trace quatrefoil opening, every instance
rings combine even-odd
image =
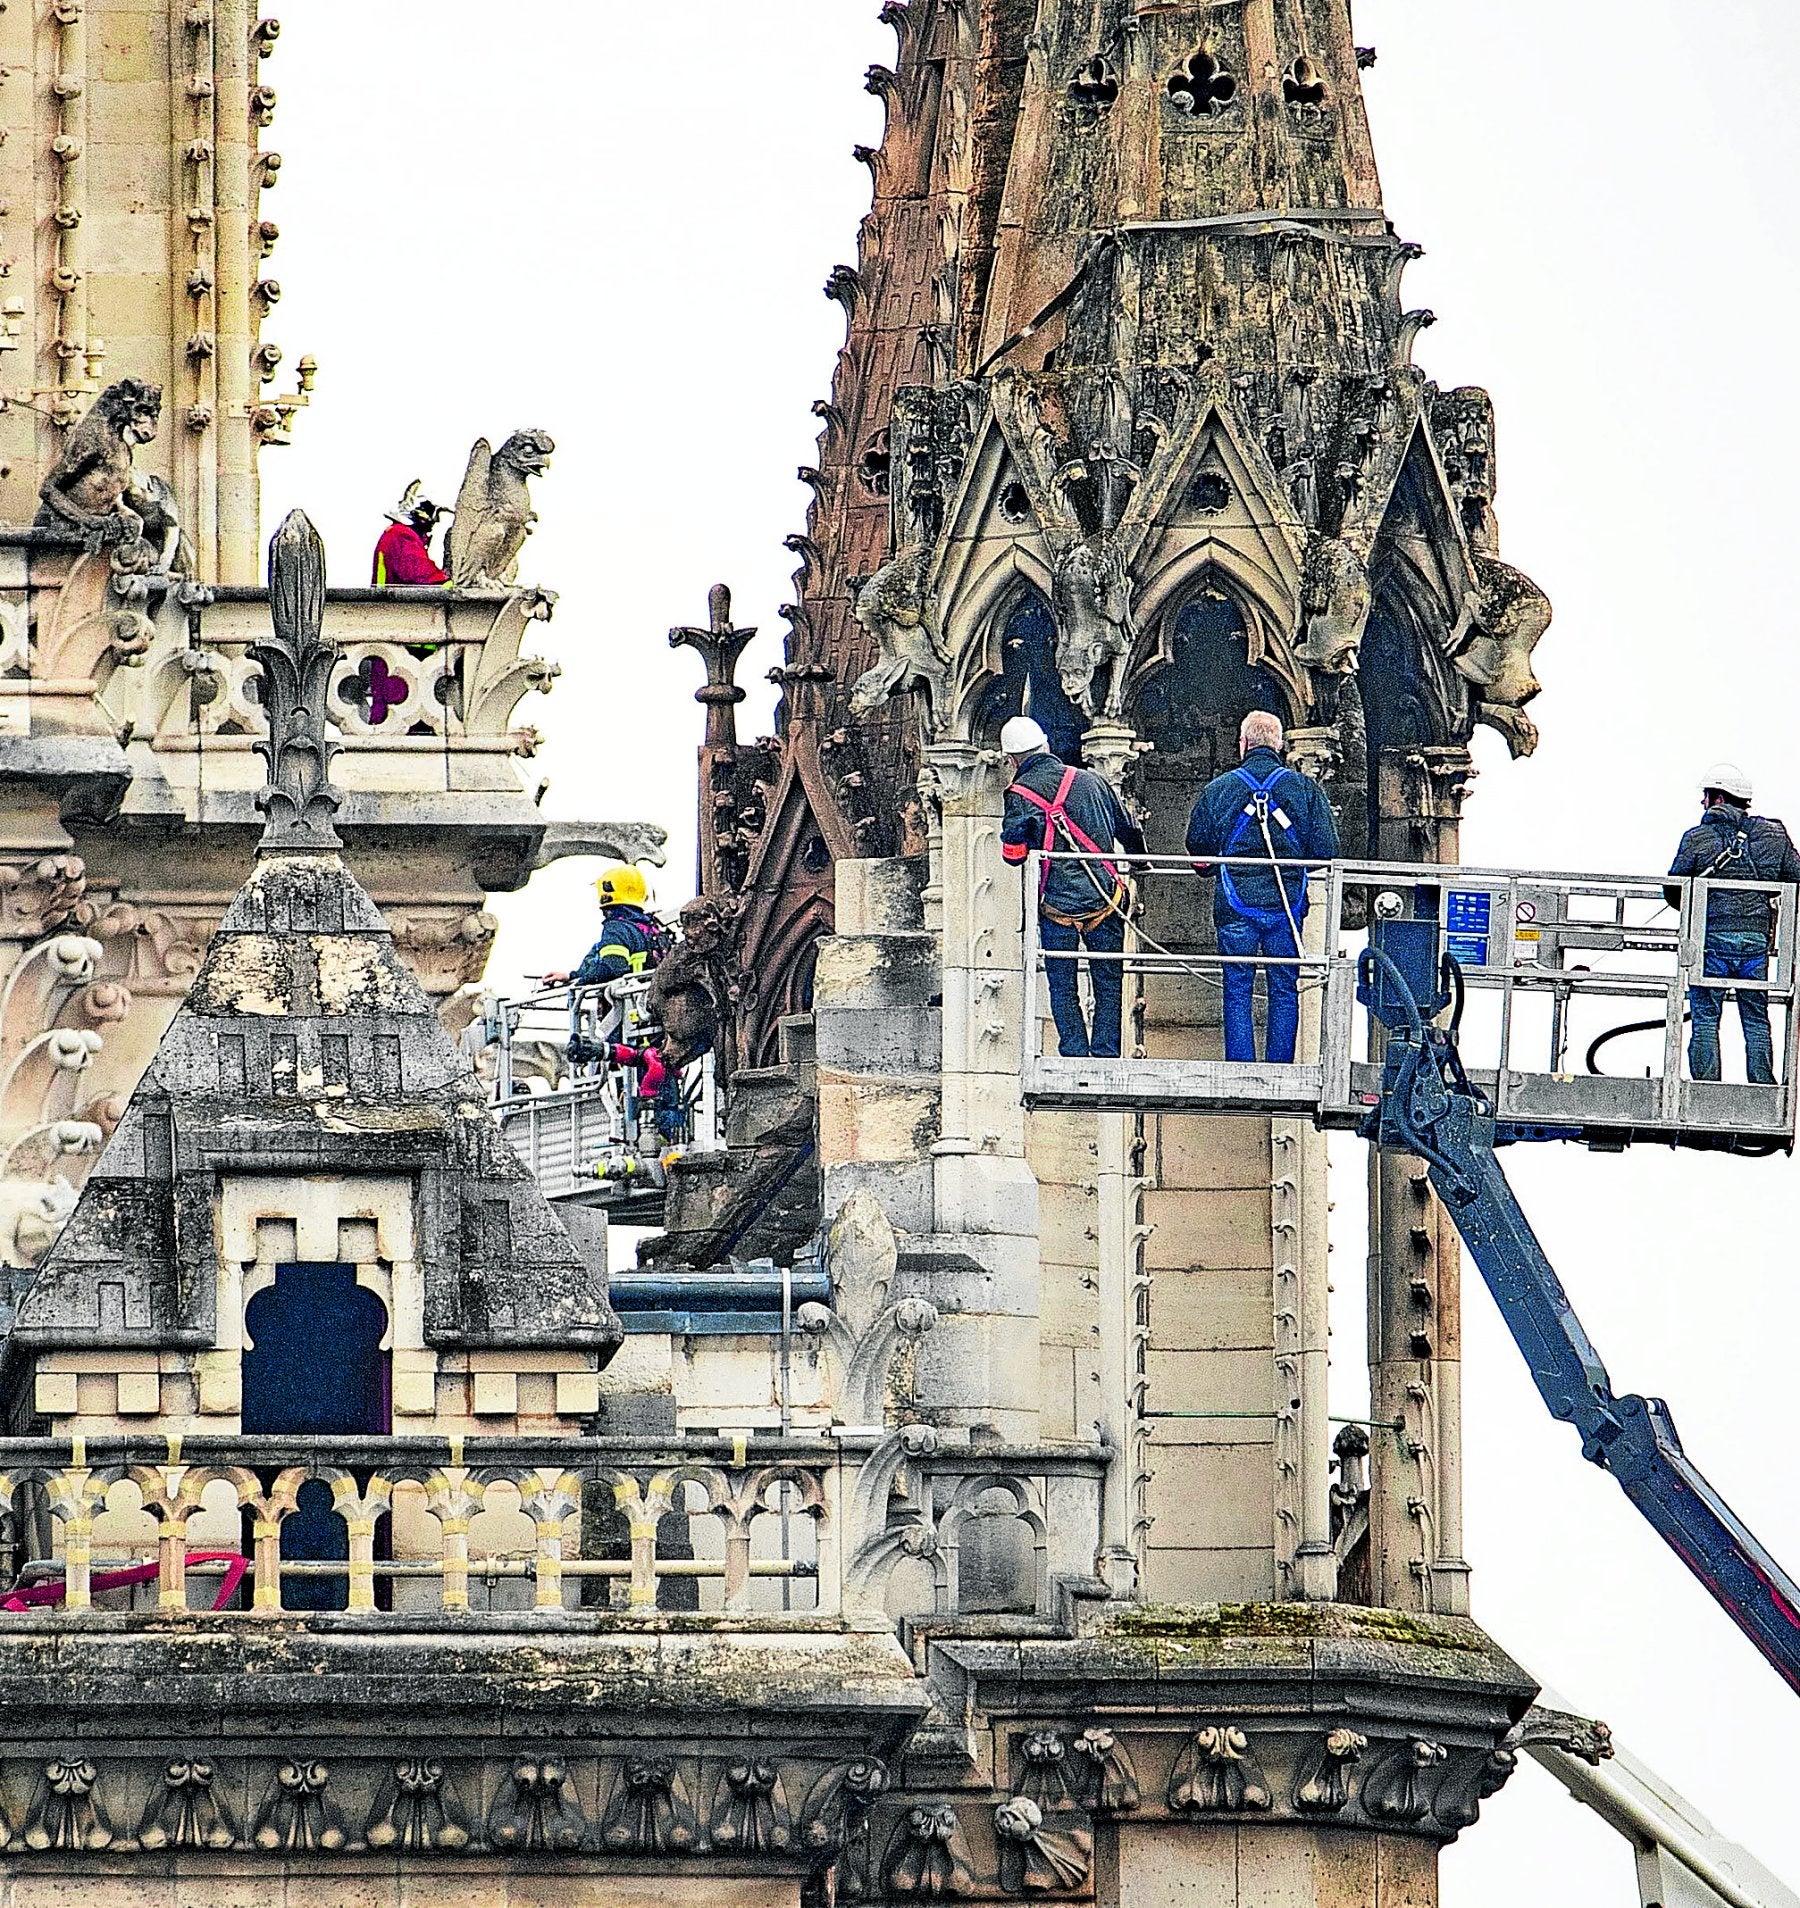
[[[1175,110],[1192,117],[1215,117],[1237,97],[1238,81],[1213,54],[1201,48],[1167,82],[1168,97]]]

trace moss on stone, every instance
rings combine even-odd
[[[1440,1619],[1398,1611],[1345,1604],[1307,1604],[1254,1602],[1193,1605],[1146,1605],[1122,1611],[1109,1620],[1108,1631],[1123,1637],[1198,1642],[1232,1639],[1306,1639],[1359,1638],[1420,1647],[1480,1652],[1481,1644],[1475,1637]]]

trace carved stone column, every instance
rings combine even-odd
[[[984,1268],[985,1278],[956,1278],[966,1290],[940,1293],[943,1322],[921,1353],[921,1404],[935,1403],[967,1422],[993,1425],[1022,1440],[1036,1435],[1039,1398],[1039,1268],[1037,1184],[1025,1157],[1025,1125],[1020,1093],[1022,991],[1021,882],[999,852],[1003,759],[963,742],[930,746],[926,757],[939,793],[943,1026],[942,1114],[939,1138],[933,1149],[935,1230]]]
[[[1467,1613],[1469,1565],[1464,1561],[1460,1433],[1461,1265],[1459,1235],[1430,1188],[1423,1161],[1372,1152],[1370,1172],[1369,1345],[1373,1418],[1400,1428],[1374,1433],[1371,1454],[1370,1536],[1372,1597],[1378,1605],[1446,1614]],[[1376,851],[1383,860],[1452,864],[1458,859],[1460,810],[1474,775],[1467,750],[1458,748],[1388,750],[1378,765],[1380,822]]]

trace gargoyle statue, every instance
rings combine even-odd
[[[485,437],[473,445],[447,542],[451,585],[466,588],[506,587],[515,581],[517,558],[536,518],[530,507],[528,480],[547,471],[555,445],[543,430],[515,431],[494,453]]]
[[[67,444],[41,486],[37,527],[81,530],[93,551],[106,546],[133,545],[143,539],[144,517],[131,498],[134,488],[133,447],[154,440],[159,427],[162,398],[161,386],[127,378],[107,387],[71,432]]]
[[[1476,558],[1482,594],[1471,638],[1453,665],[1478,690],[1477,719],[1501,731],[1515,759],[1536,752],[1538,729],[1524,713],[1524,707],[1543,687],[1533,670],[1533,653],[1552,620],[1553,608],[1544,593],[1523,573],[1493,558]]]
[[[1124,551],[1115,532],[1101,530],[1066,546],[1056,555],[1052,576],[1052,606],[1057,629],[1056,664],[1064,693],[1090,716],[1117,719],[1123,707],[1126,668],[1138,635],[1132,608],[1132,584]],[[1096,690],[1103,671],[1107,682],[1103,697]]]
[[[661,1053],[670,1068],[683,1067],[710,1050],[727,1060],[721,1042],[741,990],[732,955],[733,933],[739,904],[727,898],[703,896],[687,903],[680,911],[681,939],[673,951],[656,967],[649,997],[649,1011],[664,1030]]]
[[[1372,605],[1372,587],[1366,567],[1349,547],[1337,539],[1320,535],[1310,542],[1302,577],[1300,599],[1300,640],[1296,659],[1323,675],[1353,674]]]
[[[915,687],[923,689],[926,699],[926,726],[934,735],[948,713],[950,695],[949,666],[934,629],[928,582],[932,551],[927,543],[910,543],[864,583],[856,595],[853,611],[856,621],[878,641],[882,660],[858,678],[850,695],[850,708],[854,714],[868,715],[892,696]]]

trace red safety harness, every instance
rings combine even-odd
[[[1087,915],[1072,916],[1045,904],[1042,898],[1048,884],[1051,868],[1047,861],[1040,867],[1040,912],[1053,923],[1085,929],[1093,928],[1108,915],[1119,911],[1128,891],[1118,869],[1093,840],[1071,820],[1064,805],[1079,770],[1067,766],[1054,799],[1049,801],[1021,781],[1013,784],[1008,790],[1045,814],[1045,852],[1054,852],[1059,827],[1077,852],[1101,856],[1100,866],[1115,885],[1113,895],[1098,908]]]

